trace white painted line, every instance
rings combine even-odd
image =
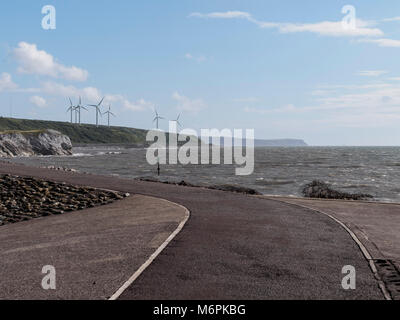
[[[148,259],[121,287],[108,299],[110,300],[116,300],[122,295],[125,290],[133,284],[133,283],[146,269],[168,245],[181,231],[188,220],[190,216],[190,211],[185,207],[181,205],[162,198],[156,198],[164,201],[171,203],[180,207],[184,209],[186,213],[186,215],[184,219],[178,226],[175,230],[162,244]]]
[[[349,228],[342,222],[335,217],[330,214],[323,211],[319,210],[299,204],[288,201],[277,199],[270,199],[270,200],[288,204],[300,207],[316,212],[323,214],[327,216],[336,222],[344,228],[350,235],[357,244],[368,262],[371,269],[385,298],[387,300],[392,300],[391,296],[386,287],[384,283],[379,275],[375,264],[371,255],[367,249],[362,243],[353,231]]]

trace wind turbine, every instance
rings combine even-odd
[[[175,120],[171,120],[171,122],[175,122],[176,126],[174,129],[177,131],[175,132],[173,133],[176,133],[177,137],[179,138],[178,127],[182,127],[182,125],[179,121],[181,114],[178,114],[177,118]]]
[[[110,115],[114,116],[115,118],[115,113],[114,115],[111,111],[111,105],[109,105],[108,111],[106,111],[102,114],[107,114],[108,116],[108,128],[110,125]]]
[[[81,109],[83,109],[87,111],[89,110],[87,109],[82,104],[81,97],[79,97],[79,103],[76,107],[77,113],[78,111],[79,120],[79,124],[81,124]]]
[[[73,105],[72,101],[69,97],[70,106],[67,110],[67,112],[71,112],[71,123],[73,123],[73,114],[74,110],[76,113],[76,107],[74,106]]]
[[[156,115],[154,119],[153,118],[153,123],[156,122],[156,128],[159,129],[159,120],[164,119],[166,118],[161,117],[158,113],[156,109],[153,111],[155,111],[155,115]]]
[[[104,99],[104,97],[103,97],[100,102],[96,105],[89,105],[87,106],[94,107],[96,111],[96,125],[98,128],[98,118],[99,112],[101,117],[102,114],[100,108],[101,105]]]

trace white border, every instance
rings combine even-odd
[[[336,222],[344,228],[350,235],[357,244],[362,252],[365,258],[368,262],[371,269],[385,298],[387,300],[392,300],[391,296],[386,287],[384,283],[379,275],[375,264],[371,255],[367,249],[362,243],[353,231],[349,228],[342,222],[330,214],[323,211],[292,202],[290,202],[290,199],[285,200],[265,198],[266,199],[292,205],[300,207],[319,213],[323,214],[327,216]]]
[[[178,226],[175,230],[147,260],[144,264],[142,264],[138,270],[107,300],[116,300],[124,293],[127,288],[131,286],[134,281],[146,270],[157,257],[168,245],[181,231],[188,220],[190,216],[190,211],[185,207],[181,205],[162,198],[156,198],[178,206],[184,209],[186,213],[186,215],[184,219]]]

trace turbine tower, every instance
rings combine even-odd
[[[89,105],[87,106],[94,107],[96,111],[96,127],[98,127],[98,117],[99,113],[101,117],[102,114],[100,108],[101,105],[104,99],[104,97],[103,97],[100,102],[96,105]]]
[[[79,125],[81,124],[81,109],[83,109],[87,111],[88,111],[88,109],[82,105],[82,101],[80,96],[79,99],[79,103],[76,107],[76,109],[78,113]]]
[[[75,107],[75,118],[74,123],[77,124],[78,120],[77,121],[78,115],[78,110],[76,106]]]
[[[76,113],[76,108],[73,104],[71,99],[69,97],[70,106],[67,110],[67,114],[69,111],[71,114],[71,123],[73,123],[73,114],[74,110]]]
[[[115,113],[114,115],[111,111],[111,105],[109,105],[108,111],[106,111],[102,114],[107,114],[108,116],[108,127],[110,127],[110,115],[114,116],[115,118]]]
[[[156,115],[154,119],[153,118],[153,123],[156,122],[156,128],[159,129],[159,120],[164,119],[166,118],[161,117],[158,113],[156,109],[153,111],[155,111],[155,115]]]
[[[177,118],[175,120],[171,120],[177,124],[177,127],[182,127],[182,125],[179,121],[181,114],[178,114]]]
[[[171,121],[176,123],[176,133],[178,138],[179,138],[178,127],[182,127],[182,125],[179,121],[181,114],[178,114],[177,118],[174,120]]]

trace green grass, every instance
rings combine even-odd
[[[38,133],[44,130],[49,129],[56,130],[70,137],[72,143],[79,144],[146,144],[146,138],[147,130],[122,127],[113,127],[101,126],[97,127],[94,125],[84,124],[80,125],[63,122],[50,121],[7,118],[0,117],[0,133],[15,133],[19,132],[32,133]]]
[[[39,134],[45,132],[45,130],[30,130],[26,131],[20,130],[7,130],[3,131],[0,131],[0,134],[32,134]]]

